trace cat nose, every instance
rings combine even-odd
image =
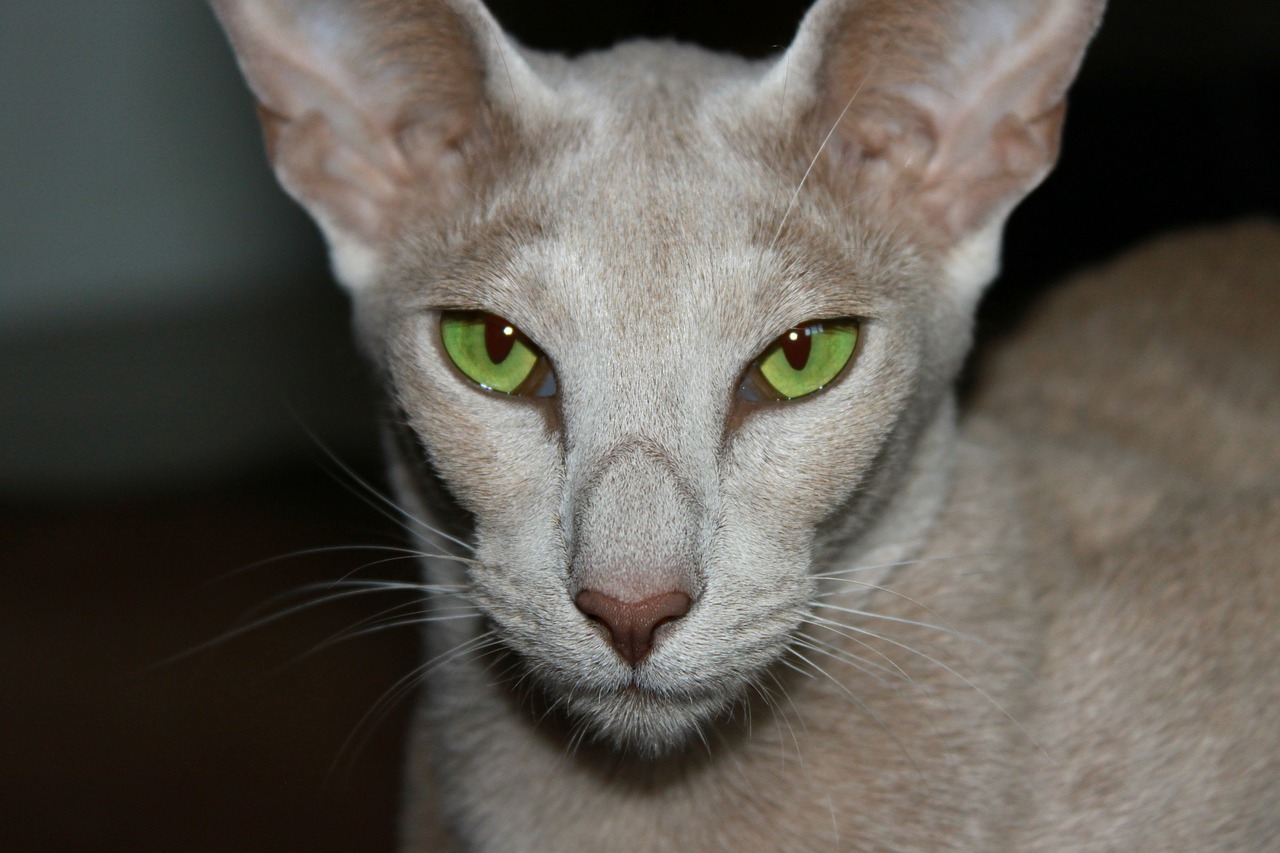
[[[690,595],[680,591],[670,591],[635,602],[625,602],[597,590],[582,590],[575,598],[576,607],[590,618],[603,624],[609,631],[613,644],[619,655],[633,667],[637,666],[650,650],[656,629],[661,625],[682,617],[689,612],[692,602]]]

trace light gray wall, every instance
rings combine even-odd
[[[327,279],[319,242],[310,223],[276,187],[265,164],[251,102],[210,10],[195,0],[8,0],[0,5],[0,464],[0,496],[61,495],[179,484],[188,479],[232,471],[309,443],[300,421],[341,446],[351,432],[329,392],[360,394],[359,364],[349,357],[344,300]],[[337,371],[331,389],[322,371]]]
[[[159,306],[188,307],[243,295],[289,272],[313,253],[308,226],[267,178],[251,106],[208,8],[191,0],[21,0],[0,5],[0,78],[5,104],[0,113],[0,193],[5,211],[0,237],[0,333],[35,324],[131,313]]]

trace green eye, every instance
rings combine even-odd
[[[515,326],[502,318],[486,312],[446,311],[441,316],[441,339],[447,354],[461,372],[484,388],[504,393],[532,396],[551,396],[556,390],[554,376],[545,357]]]
[[[790,329],[776,340],[755,360],[742,386],[742,396],[749,400],[787,400],[803,397],[822,389],[838,376],[851,359],[856,348],[859,328],[856,319],[840,319],[808,322]]]

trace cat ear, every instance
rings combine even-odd
[[[380,251],[403,223],[409,206],[444,212],[467,192],[468,166],[488,140],[490,108],[509,91],[514,98],[514,80],[531,77],[519,56],[481,5],[473,0],[410,2],[342,2],[338,0],[212,0],[213,8],[229,36],[243,72],[257,100],[270,160],[283,187],[317,219],[329,243],[338,277],[351,287],[360,287],[376,274]],[[502,86],[489,86],[491,67],[503,68]]]
[[[848,181],[861,196],[881,198],[909,214],[925,238],[938,245],[957,246],[976,233],[997,233],[1011,209],[1044,178],[1056,160],[1067,90],[1102,14],[1103,0],[821,0],[805,18],[793,44],[774,74],[809,80],[808,121],[815,151],[822,142],[835,181]]]

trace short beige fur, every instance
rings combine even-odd
[[[428,657],[408,762],[402,837],[405,851],[773,850],[1262,850],[1280,847],[1280,639],[1273,622],[1280,611],[1280,335],[1280,229],[1264,221],[1168,238],[1065,286],[978,364],[973,391],[959,408],[953,383],[969,350],[974,305],[997,269],[1003,220],[1055,163],[1066,92],[1102,12],[1099,0],[819,0],[782,56],[757,63],[670,43],[631,43],[570,61],[515,45],[476,0],[212,0],[257,99],[280,181],[319,221],[355,306],[359,336],[387,390],[392,477],[401,505],[420,522],[428,615],[457,617],[424,623]],[[489,311],[516,324],[551,359],[558,392],[544,400],[483,390],[451,365],[438,334],[443,310]],[[780,333],[809,319],[858,318],[862,337],[854,362],[824,391],[787,403],[752,403],[737,394],[744,369]],[[693,609],[657,631],[650,654],[632,667],[573,601],[587,587],[630,601],[673,588],[690,592]]]

